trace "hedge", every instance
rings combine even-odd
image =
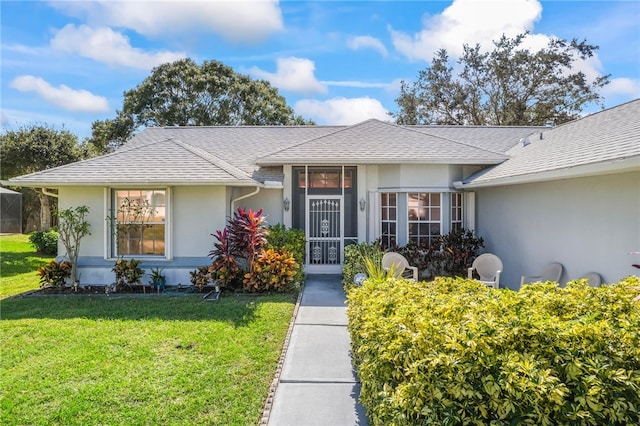
[[[410,425],[433,424],[450,425],[519,424],[552,425],[617,425],[640,424],[640,303],[637,298],[640,291],[640,278],[630,277],[616,284],[596,288],[588,286],[585,280],[570,283],[563,289],[553,282],[526,285],[519,291],[491,289],[472,280],[441,278],[429,283],[417,283],[393,279],[378,283],[367,280],[363,286],[348,288],[348,315],[354,361],[361,383],[361,401],[372,425]]]

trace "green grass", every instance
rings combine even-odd
[[[205,301],[196,295],[131,297],[98,295],[84,296],[49,296],[6,298],[1,301],[0,334],[0,424],[5,425],[257,425],[275,371],[295,303],[295,294],[224,296],[217,302]],[[34,268],[46,260],[23,248],[25,239],[2,236],[2,297],[38,286]]]
[[[0,299],[8,297],[31,290],[39,288],[39,278],[36,273],[37,268],[51,261],[54,257],[44,256],[37,253],[29,241],[29,236],[24,234],[0,235]]]
[[[277,363],[294,306],[294,295],[244,296],[226,296],[215,302],[204,301],[197,295],[170,297],[153,295],[148,298],[66,297],[31,297],[2,300],[2,318],[0,322],[2,361],[0,380],[0,425],[98,425],[126,424],[131,425],[179,424],[198,425],[257,425]]]

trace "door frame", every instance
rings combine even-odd
[[[344,229],[344,195],[314,195],[306,194],[305,201],[305,235],[307,236],[306,247],[305,272],[312,274],[338,274],[342,273],[342,267],[344,259],[344,246],[345,242]],[[310,236],[311,212],[310,205],[313,200],[339,200],[340,212],[339,211],[340,221],[339,234],[338,238],[330,238],[330,240],[337,240],[341,248],[338,250],[339,262],[335,264],[311,264],[310,259],[312,254],[311,245],[312,239]]]

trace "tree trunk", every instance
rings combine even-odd
[[[49,196],[46,195],[41,192],[38,192],[38,196],[40,203],[40,230],[45,231],[49,230],[51,227],[51,208]]]

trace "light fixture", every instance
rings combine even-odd
[[[290,207],[290,202],[289,198],[285,198],[283,201],[283,206],[285,211],[289,211]]]
[[[364,282],[367,278],[366,274],[365,274],[361,272],[356,274],[355,275],[353,279],[354,284],[358,285],[359,286],[363,285]]]
[[[361,198],[359,202],[360,210],[363,211],[365,210],[366,206],[366,200],[363,198]]]

